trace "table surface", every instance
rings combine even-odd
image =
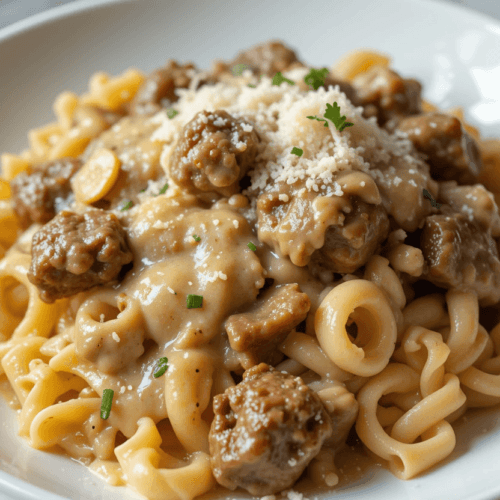
[[[65,4],[70,3],[75,0],[0,0],[0,29],[22,19],[26,18],[34,14]],[[500,20],[500,1],[496,0],[445,0],[451,3],[463,5],[496,18]],[[342,0],[333,0],[337,2]]]

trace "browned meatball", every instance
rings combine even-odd
[[[263,361],[275,364],[279,362],[283,356],[276,348],[285,338],[289,332],[305,319],[310,308],[310,301],[307,294],[301,292],[298,284],[286,284],[266,291],[258,300],[248,312],[232,315],[227,320],[225,325],[231,347],[239,353],[240,362],[244,368],[249,368]]]
[[[180,65],[175,60],[169,60],[166,65],[153,71],[142,84],[138,90],[131,104],[131,114],[147,114],[154,113],[162,109],[163,104],[168,107],[179,99],[174,90],[180,88],[187,88],[191,81],[190,70],[194,70],[195,66],[191,63]]]
[[[352,202],[353,210],[345,218],[343,226],[331,226],[326,230],[324,246],[312,254],[311,261],[312,266],[317,263],[333,272],[342,273],[352,273],[365,264],[378,248],[388,235],[390,227],[388,216],[382,205],[376,205],[368,204],[358,199],[354,198]]]
[[[61,212],[51,221],[34,234],[32,241],[32,259],[28,279],[39,288],[41,300],[50,303],[59,298],[70,296],[98,285],[108,283],[117,277],[123,265],[132,262],[132,254],[128,248],[125,232],[115,215],[99,210],[92,210],[81,215],[66,210]]]
[[[214,398],[214,417],[209,436],[212,468],[215,478],[221,485],[233,490],[240,486],[254,495],[273,494],[293,485],[308,464],[318,453],[323,443],[332,433],[331,421],[318,395],[306,386],[301,378],[277,371],[262,363],[244,372],[242,382]]]
[[[175,182],[189,191],[196,194],[209,191],[216,192],[224,196],[229,196],[239,191],[239,181],[251,166],[256,156],[259,138],[252,125],[247,123],[243,120],[235,118],[225,111],[220,110],[212,112],[204,111],[200,112],[188,123],[184,126],[183,134],[170,159],[169,167],[172,178]]]
[[[438,113],[430,113],[404,119],[398,125],[398,129],[407,133],[417,150],[427,155],[433,178],[440,180],[449,180],[453,179],[463,184],[475,182],[482,167],[480,151],[476,142],[464,129],[459,119],[449,115]]]
[[[298,59],[294,51],[278,41],[271,41],[257,45],[249,49],[240,52],[232,62],[232,66],[239,64],[244,64],[256,74],[260,75],[264,74],[268,76],[273,76],[278,72],[285,71],[295,64],[302,65]]]
[[[421,246],[428,269],[425,274],[425,278],[437,285],[448,289],[456,288],[477,293],[482,305],[492,305],[500,300],[500,261],[495,241],[487,230],[474,220],[470,220],[467,214],[453,212],[450,207],[444,206],[441,210],[447,213],[440,215],[434,215],[427,217],[421,237]]]
[[[34,222],[43,224],[51,220],[57,212],[68,204],[68,199],[72,193],[70,182],[71,177],[79,170],[81,163],[80,159],[70,158],[63,158],[36,166],[32,173],[22,173],[15,177],[11,183],[14,210],[19,218],[23,227],[28,227]]]
[[[397,121],[403,117],[420,113],[421,111],[421,92],[422,88],[419,82],[413,79],[404,79],[397,73],[391,69],[379,66],[375,66],[369,70],[357,76],[352,83],[356,91],[359,104],[365,108],[365,116],[376,116],[379,125],[384,126],[389,120]]]

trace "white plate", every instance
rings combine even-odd
[[[423,82],[425,98],[443,107],[459,105],[465,108],[467,118],[486,135],[500,136],[500,24],[489,18],[449,4],[419,0],[272,0],[215,0],[205,3],[194,0],[172,1],[138,0],[126,2],[112,1],[80,1],[33,17],[0,31],[0,152],[16,152],[26,146],[26,131],[52,119],[51,102],[62,89],[83,92],[91,73],[101,70],[117,73],[132,65],[146,71],[162,64],[166,59],[191,60],[201,67],[207,66],[213,58],[230,58],[240,49],[271,38],[281,38],[297,50],[301,58],[313,65],[329,65],[346,52],[355,48],[369,47],[392,54],[395,68],[405,75],[413,75]],[[337,490],[328,497],[337,500],[353,499],[380,500],[498,500],[500,496],[500,426],[498,409],[473,413],[467,422],[457,426],[457,447],[446,463],[411,481],[399,481],[386,471],[375,468],[360,482]],[[17,428],[14,413],[1,402],[0,414],[0,499],[32,500],[91,499],[122,500],[136,497],[123,490],[109,487],[81,466],[67,459],[31,449],[15,435]]]

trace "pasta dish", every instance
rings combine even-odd
[[[469,409],[500,404],[500,216],[500,139],[486,139],[464,119],[461,109],[441,110],[422,99],[422,84],[391,69],[389,57],[368,50],[353,51],[329,68],[311,68],[279,40],[242,50],[232,61],[215,60],[208,70],[171,60],[147,76],[134,68],[114,77],[99,72],[91,77],[87,94],[61,93],[54,102],[56,121],[29,132],[29,148],[19,154],[3,153],[0,190],[0,375],[10,389],[9,402],[19,413],[19,434],[34,448],[50,451],[61,449],[113,485],[126,485],[150,500],[189,500],[218,488],[227,494],[236,489],[269,499],[305,478],[321,488],[332,489],[344,479],[338,463],[350,441],[360,440],[365,450],[385,463],[397,478],[411,479],[443,461],[456,447],[453,423]]]

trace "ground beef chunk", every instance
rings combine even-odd
[[[433,178],[440,180],[449,180],[454,179],[463,184],[475,182],[482,166],[480,151],[476,142],[464,129],[459,119],[449,115],[438,113],[430,113],[407,118],[398,123],[398,129],[407,133],[417,150],[427,155]]]
[[[448,289],[457,288],[466,291],[475,291],[483,306],[492,305],[500,300],[500,262],[496,244],[489,231],[485,231],[477,221],[469,220],[469,216],[463,213],[454,212],[450,207],[443,206],[444,214],[427,216],[421,236],[421,248],[428,268],[423,277],[437,285]]]
[[[358,199],[354,199],[352,203],[353,207],[352,211],[346,215],[343,226],[330,226],[325,233],[325,242],[322,248],[314,252],[311,257],[311,265],[317,264],[334,272],[341,273],[352,273],[367,262],[370,256],[375,253],[381,243],[385,240],[389,233],[390,225],[387,214],[382,205],[374,205],[366,203]]]
[[[305,319],[310,308],[310,301],[307,295],[301,292],[298,284],[289,284],[268,289],[253,306],[251,310],[243,313],[230,316],[225,325],[231,347],[240,354],[240,361],[245,370],[263,361],[276,365],[281,360],[282,354],[277,350],[277,346],[282,342],[290,331]]]
[[[387,124],[389,128],[394,128],[392,124],[409,115],[421,113],[421,84],[416,80],[403,78],[393,70],[380,66],[376,66],[365,72],[360,74],[353,80],[352,84],[357,94],[358,104],[365,107],[365,117],[376,116],[380,127]]]
[[[225,111],[220,110],[212,112],[203,111],[199,113],[188,123],[184,127],[183,134],[170,159],[170,173],[173,180],[178,184],[194,194],[202,192],[214,191],[224,196],[229,196],[239,191],[239,181],[251,166],[256,156],[259,138],[252,125],[248,124],[251,130],[246,132],[247,126],[245,120],[235,118]]]
[[[469,186],[458,186],[456,181],[440,182],[438,200],[450,206],[455,212],[462,212],[468,217],[470,222],[475,221],[485,231],[491,232],[492,237],[500,237],[500,219],[498,207],[495,201],[494,195],[485,188],[482,184],[478,184]]]
[[[23,227],[28,227],[34,222],[43,224],[51,220],[59,210],[67,205],[72,194],[70,182],[71,177],[79,170],[81,163],[80,159],[70,158],[63,158],[36,166],[32,173],[22,173],[15,177],[11,183],[14,210],[19,218]]]
[[[32,260],[27,279],[39,288],[41,299],[49,303],[60,298],[70,296],[98,285],[107,283],[115,279],[124,265],[132,262],[132,254],[129,250],[124,229],[114,214],[98,210],[92,210],[81,215],[68,211],[62,211],[51,221],[34,234],[32,242]]]
[[[255,46],[247,50],[240,52],[232,62],[231,65],[244,64],[256,74],[259,75],[264,74],[271,77],[277,73],[285,71],[293,65],[302,65],[298,59],[294,51],[278,41],[271,41]]]
[[[164,107],[170,106],[178,100],[175,90],[179,88],[187,88],[191,81],[191,74],[196,68],[191,62],[180,66],[175,60],[169,60],[166,65],[153,71],[142,84],[138,90],[131,104],[130,110],[131,114],[149,114],[154,113],[160,110]]]
[[[254,495],[266,495],[276,493],[293,485],[308,464],[319,451],[325,439],[329,438],[332,432],[331,421],[318,395],[306,386],[301,378],[277,371],[262,362],[244,373],[242,382],[214,398],[214,417],[209,436],[212,467],[215,478],[222,485],[233,490],[240,486]]]

